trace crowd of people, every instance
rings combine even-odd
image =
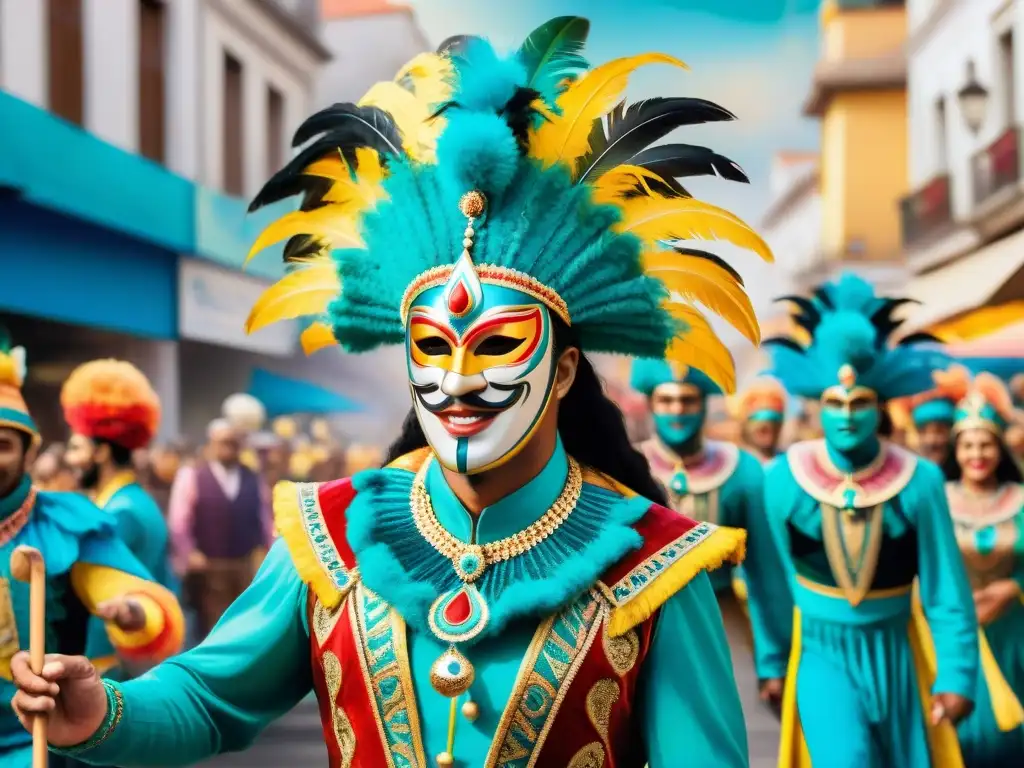
[[[40,491],[24,475],[38,436],[17,392],[16,355],[6,353],[7,400],[0,400],[2,543],[40,543],[47,527],[47,577],[68,571],[78,607],[80,638],[44,665],[25,651],[28,599],[11,572],[8,659],[14,723],[0,734],[0,753],[25,761],[29,730],[44,717],[52,754],[97,765],[186,765],[250,746],[262,730],[313,691],[319,702],[330,766],[747,767],[749,738],[731,661],[751,653],[761,696],[781,717],[780,768],[994,768],[1024,765],[1024,493],[1020,463],[1021,403],[1001,379],[963,367],[928,333],[900,335],[902,299],[882,296],[863,278],[849,273],[789,301],[795,334],[766,340],[771,371],[732,400],[738,442],[709,437],[709,402],[736,388],[734,362],[698,305],[714,310],[755,342],[761,337],[754,310],[737,273],[711,252],[671,244],[678,237],[727,240],[772,260],[767,244],[739,218],[689,196],[678,178],[709,174],[744,182],[738,167],[707,149],[657,142],[678,127],[734,117],[710,101],[668,98],[627,106],[619,101],[630,73],[644,63],[682,64],[671,56],[647,53],[591,68],[581,55],[590,23],[561,16],[540,27],[508,58],[473,36],[456,37],[412,62],[358,105],[334,104],[298,129],[301,151],[258,193],[253,209],[302,193],[302,207],[268,226],[256,245],[284,242],[288,273],[259,299],[247,323],[250,330],[308,314],[307,350],[337,343],[352,354],[391,344],[405,349],[412,407],[386,455],[365,471],[300,462],[306,482],[291,482],[281,460],[246,469],[243,453],[283,456],[281,445],[262,442],[236,398],[210,430],[202,458],[159,473],[168,487],[166,522],[133,473],[133,455],[154,433],[155,399],[137,370],[108,360],[71,377],[63,399],[71,435],[62,458],[43,465],[53,482],[77,482],[82,492]],[[635,446],[587,353],[617,353],[632,357],[632,385],[648,406],[652,436]],[[192,598],[205,639],[182,656],[175,578],[206,580]],[[118,661],[153,667],[144,675],[101,673],[105,649]],[[793,401],[804,408],[784,449],[781,438]]]

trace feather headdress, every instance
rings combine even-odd
[[[302,335],[307,353],[336,342],[352,353],[404,342],[405,311],[418,292],[447,282],[459,260],[468,216],[459,203],[471,191],[474,196],[472,264],[481,282],[509,285],[533,294],[574,329],[584,350],[666,359],[699,367],[728,390],[734,386],[733,361],[697,305],[721,315],[756,344],[761,333],[739,274],[716,256],[701,250],[667,246],[666,240],[725,240],[772,260],[766,242],[735,215],[690,196],[677,179],[703,174],[746,182],[740,167],[709,149],[681,144],[650,146],[681,126],[734,119],[730,112],[710,102],[692,98],[657,98],[626,105],[622,98],[631,72],[649,63],[684,68],[675,57],[653,53],[619,59],[591,69],[581,55],[590,24],[581,17],[559,17],[536,29],[515,53],[503,59],[483,40],[461,36],[445,42],[437,53],[419,56],[392,82],[375,86],[359,104],[337,104],[311,117],[297,131],[294,143],[305,148],[258,193],[249,210],[301,193],[301,209],[274,222],[257,240],[250,255],[283,240],[290,272],[260,298],[246,323],[250,333],[274,321],[312,315],[320,319]]]
[[[690,366],[655,358],[641,358],[632,361],[630,375],[630,385],[636,391],[649,397],[658,386],[671,383],[680,384],[687,384],[697,388],[703,396],[721,395],[723,391],[717,383],[700,370]]]
[[[79,366],[73,371],[62,387],[61,399],[65,420],[73,431],[93,439],[102,439],[131,450],[145,447],[154,437],[158,428],[161,412],[159,399],[145,375],[129,362],[111,359],[92,361]]]
[[[949,365],[949,357],[938,348],[938,340],[929,334],[919,333],[906,336],[897,344],[891,344],[891,338],[903,321],[893,316],[896,309],[912,301],[904,298],[879,297],[870,283],[853,274],[845,274],[836,281],[819,286],[811,297],[785,296],[778,300],[793,303],[795,310],[791,319],[810,337],[810,343],[802,343],[792,338],[780,337],[764,340],[773,361],[770,373],[782,383],[791,395],[818,399],[825,390],[840,383],[839,369],[849,369],[855,374],[856,384],[873,390],[882,401],[918,394],[934,387],[933,372]]]
[[[0,326],[0,426],[12,428],[28,434],[34,442],[39,442],[40,436],[36,425],[29,412],[22,394],[22,388],[26,374],[26,357],[24,347],[13,347],[9,332]]]
[[[984,429],[1000,436],[1011,423],[1024,424],[1024,412],[1015,408],[1012,397],[1007,387],[999,377],[987,372],[982,372],[975,375],[957,403],[953,428],[955,434],[970,429]]]
[[[919,428],[928,423],[939,422],[950,424],[954,423],[956,406],[966,395],[970,387],[971,377],[970,371],[962,365],[956,364],[944,370],[933,371],[933,388],[909,397],[899,398],[889,403],[890,413],[897,423],[913,426]]]

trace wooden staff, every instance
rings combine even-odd
[[[11,555],[10,568],[13,578],[30,584],[30,666],[33,674],[40,675],[44,666],[46,629],[45,618],[45,565],[42,555],[37,549],[27,546],[18,546]],[[33,717],[33,757],[32,764],[33,768],[47,768],[48,762],[47,729],[47,717],[40,714]]]

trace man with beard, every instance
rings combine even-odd
[[[656,434],[640,445],[655,478],[666,488],[671,508],[699,520],[747,531],[747,554],[743,569],[747,589],[735,594],[729,568],[717,570],[711,579],[730,637],[749,636],[752,630],[756,672],[759,678],[762,699],[776,705],[780,704],[789,648],[792,608],[782,566],[768,530],[763,503],[763,471],[758,458],[733,444],[705,439],[703,433],[709,396],[722,394],[721,388],[706,375],[695,368],[670,364],[662,360],[640,359],[633,362],[631,382],[634,389],[647,397]],[[738,599],[746,596],[750,625]]]
[[[257,578],[200,646],[127,684],[96,680],[84,659],[72,658],[33,676],[23,656],[15,660],[19,713],[49,712],[49,739],[95,765],[194,764],[218,752],[245,749],[268,723],[316,690],[331,766],[619,766],[743,768],[749,764],[742,711],[708,571],[741,556],[745,532],[696,521],[663,506],[664,498],[584,352],[625,354],[707,366],[727,389],[736,379],[728,352],[695,306],[671,298],[682,293],[718,308],[752,339],[760,333],[738,276],[714,255],[665,247],[672,232],[716,235],[772,258],[765,242],[733,215],[681,193],[672,162],[659,174],[638,154],[678,126],[733,116],[703,99],[665,99],[616,108],[631,72],[644,63],[683,64],[669,55],[645,54],[590,68],[580,54],[590,24],[580,17],[560,17],[535,30],[516,53],[501,55],[482,39],[460,37],[418,58],[359,105],[336,104],[301,125],[295,139],[306,148],[264,186],[253,208],[304,192],[302,210],[286,214],[259,237],[256,250],[286,239],[294,267],[257,301],[248,330],[306,313],[320,318],[304,338],[306,350],[336,340],[349,353],[401,344],[413,407],[382,468],[326,483],[280,484],[274,494],[275,518],[281,534]],[[745,177],[725,157],[689,154],[685,171]],[[603,119],[611,111],[616,132],[632,138],[610,152]],[[658,145],[664,159],[694,148]]]
[[[26,545],[39,549],[46,564],[46,650],[52,653],[85,654],[97,672],[110,668],[112,652],[137,662],[160,660],[180,650],[184,624],[179,606],[172,594],[156,583],[118,537],[114,519],[77,493],[43,491],[35,488],[25,466],[31,448],[39,443],[39,434],[19,391],[24,377],[24,349],[11,347],[5,332],[0,332],[0,764],[7,768],[28,768],[32,763],[31,737],[20,725],[8,703],[13,695],[11,658],[29,646],[30,586],[11,578],[10,555],[17,546]],[[99,635],[89,632],[94,623],[103,630]]]
[[[133,461],[133,452],[147,447],[155,435],[160,420],[160,402],[148,380],[134,365],[125,361],[106,359],[85,363],[74,370],[63,386],[61,396],[65,419],[72,431],[64,460],[79,472],[82,489],[89,493],[97,506],[113,515],[122,539],[151,574],[164,586],[174,586],[168,560],[168,528],[159,506],[137,481]]]

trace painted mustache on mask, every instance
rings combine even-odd
[[[431,413],[439,413],[453,407],[456,403],[465,407],[476,410],[497,412],[508,409],[530,393],[530,385],[527,381],[519,384],[505,385],[490,383],[488,388],[501,392],[507,392],[511,394],[506,399],[496,402],[484,398],[477,392],[466,393],[457,397],[451,396],[435,404],[428,402],[422,395],[428,395],[438,391],[441,387],[437,384],[421,385],[412,385],[423,408]]]

